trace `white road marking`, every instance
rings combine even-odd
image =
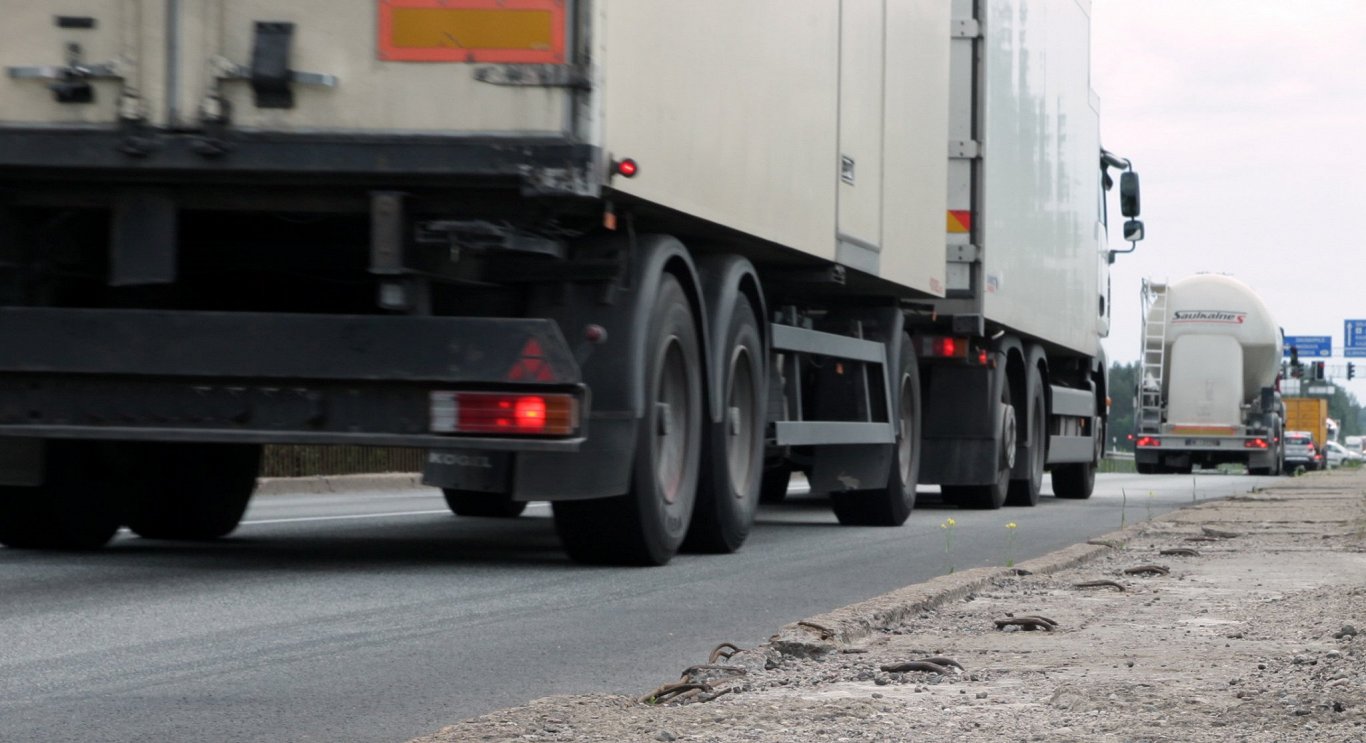
[[[298,517],[274,519],[246,520],[240,522],[240,526],[308,522],[338,520],[349,520],[406,516],[450,514],[448,509],[437,510],[377,513],[371,514],[355,514],[331,516]]]

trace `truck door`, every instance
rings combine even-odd
[[[567,129],[570,105],[564,74],[571,59],[574,0],[180,0],[179,49],[180,84],[174,98],[182,122],[206,114],[228,116],[235,126],[248,129],[449,134],[560,133]]]
[[[138,119],[159,106],[166,60],[150,32],[164,27],[166,3],[143,0],[65,0],[61,4],[32,2],[28,0],[0,0],[3,16],[0,31],[0,124],[113,125],[120,117]]]
[[[837,260],[845,265],[877,275],[880,268],[882,201],[883,91],[883,35],[885,10],[883,0],[843,0],[841,6],[839,101],[839,186],[837,206]]]

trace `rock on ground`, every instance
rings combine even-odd
[[[688,673],[697,686],[635,698],[613,695],[554,696],[453,724],[417,743],[484,741],[612,741],[804,742],[946,740],[968,743],[1003,741],[1366,742],[1366,641],[1355,629],[1366,631],[1366,473],[1349,472],[1299,478],[1249,496],[1202,504],[1094,541],[1110,545],[1075,548],[1027,563],[1028,576],[1004,568],[946,577],[784,628],[765,646],[744,650]],[[896,664],[931,657],[953,659],[944,672],[883,670]],[[1056,624],[1052,630],[996,624],[996,620],[1042,617]],[[1125,573],[1144,565],[1160,565],[1169,572]],[[1198,555],[1162,554],[1163,549],[1197,549]],[[1075,584],[1100,580],[1119,583],[1084,588]]]

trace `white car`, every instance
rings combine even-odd
[[[1348,449],[1341,444],[1331,441],[1324,445],[1323,452],[1328,469],[1340,466],[1345,463],[1360,462],[1364,459],[1362,454]]]

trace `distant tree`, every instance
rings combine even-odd
[[[1329,417],[1340,422],[1339,435],[1343,437],[1351,435],[1360,435],[1362,430],[1361,421],[1361,414],[1362,408],[1353,395],[1340,386],[1335,386],[1333,395],[1329,399]]]
[[[1105,448],[1131,452],[1134,443],[1127,436],[1134,431],[1134,408],[1138,370],[1138,362],[1127,364],[1116,363],[1111,366],[1109,374],[1109,394],[1111,401],[1108,435],[1112,438]]]

